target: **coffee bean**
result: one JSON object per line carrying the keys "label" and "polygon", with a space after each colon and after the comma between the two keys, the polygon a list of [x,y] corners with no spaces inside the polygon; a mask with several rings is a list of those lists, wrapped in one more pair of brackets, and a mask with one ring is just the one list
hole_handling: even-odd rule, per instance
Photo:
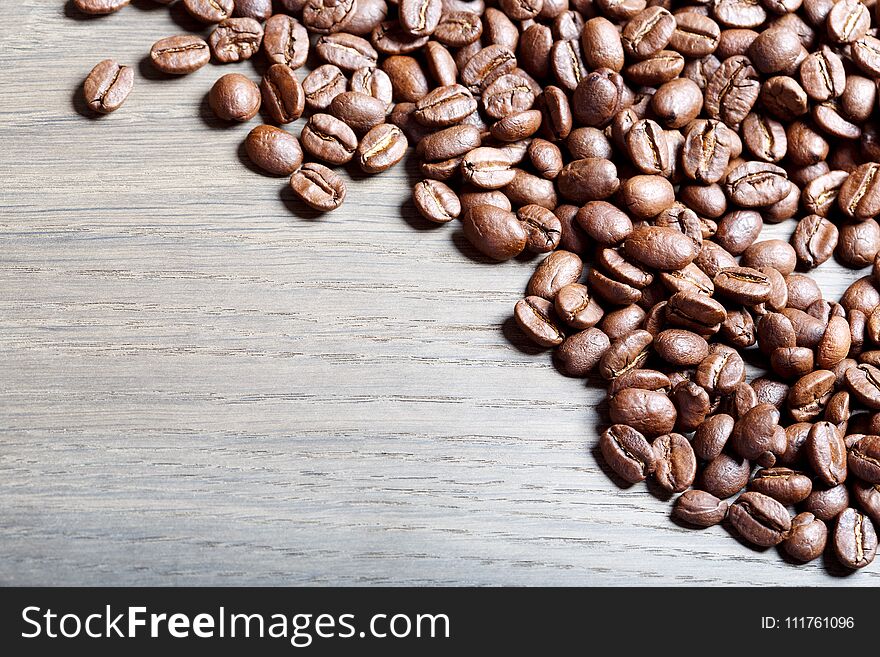
{"label": "coffee bean", "polygon": [[699,490],[687,490],[677,499],[672,513],[678,519],[689,524],[700,527],[708,527],[719,524],[727,516],[729,504],[707,492]]}
{"label": "coffee bean", "polygon": [[[559,345],[565,340],[565,334],[557,325],[554,315],[552,303],[540,297],[530,296],[517,302],[514,312],[515,320],[522,331],[531,341],[540,346],[547,348]],[[472,212],[481,208],[475,208]]]}
{"label": "coffee bean", "polygon": [[322,211],[331,211],[337,209],[345,199],[346,191],[343,179],[337,174],[323,165],[316,163],[306,163],[290,177],[290,185],[296,195],[305,203],[314,209]]}
{"label": "coffee bean", "polygon": [[319,56],[327,63],[332,64],[344,71],[350,72],[363,67],[376,66],[378,59],[378,54],[368,41],[360,37],[345,33],[334,33],[320,37],[316,43],[315,48]]}
{"label": "coffee bean", "polygon": [[[598,328],[591,327],[567,337],[561,345],[555,351],[556,360],[562,372],[567,375],[581,377],[589,375],[599,362],[610,345],[609,337]],[[556,305],[558,310],[560,293],[557,297]]]}
{"label": "coffee bean", "polygon": [[655,226],[645,226],[634,229],[624,242],[623,248],[627,256],[649,268],[667,271],[681,269],[691,263],[699,252],[699,248],[691,239],[674,229]]}
{"label": "coffee bean", "polygon": [[[490,258],[500,261],[510,259],[523,251],[526,245],[528,237],[527,231],[517,219],[514,213],[489,205],[482,205],[471,208],[462,215],[462,222],[465,236],[479,250]],[[560,343],[563,336],[560,335]]]}
{"label": "coffee bean", "polygon": [[341,120],[331,115],[319,113],[311,116],[303,128],[300,137],[303,148],[311,155],[325,162],[335,165],[344,164],[352,159],[358,144],[357,138],[351,128]]}
{"label": "coffee bean", "polygon": [[876,531],[870,519],[865,515],[852,508],[847,508],[838,516],[837,523],[833,538],[834,549],[840,563],[849,568],[854,569],[863,568],[872,562],[876,554],[878,542]]}
{"label": "coffee bean", "polygon": [[696,430],[693,442],[693,447],[696,455],[702,460],[711,461],[719,456],[727,443],[735,424],[734,418],[726,414],[716,414],[706,419]]}
{"label": "coffee bean", "polygon": [[131,0],[74,0],[75,7],[81,12],[92,15],[100,15],[109,14],[117,11],[128,5]]}
{"label": "coffee bean", "polygon": [[282,64],[273,64],[265,73],[260,85],[262,104],[265,110],[274,121],[280,124],[288,124],[299,118],[304,111],[306,98],[303,88],[292,69]]}
{"label": "coffee bean", "polygon": [[341,70],[337,66],[326,64],[315,69],[306,76],[302,82],[306,105],[314,111],[324,110],[329,107],[330,103],[335,96],[345,91],[347,86],[347,81]]}
{"label": "coffee bean", "polygon": [[422,216],[435,223],[446,223],[458,217],[461,212],[461,203],[453,190],[443,183],[435,180],[422,180],[413,187],[413,198],[415,206]]}
{"label": "coffee bean", "polygon": [[666,395],[662,392],[632,388],[627,388],[617,393],[609,402],[609,414],[613,423],[626,424],[647,436],[656,436],[670,433],[674,427],[677,416],[675,407]]}
{"label": "coffee bean", "polygon": [[723,452],[720,455],[710,461],[703,470],[700,485],[706,491],[722,499],[733,496],[747,485],[751,468],[749,461]]}
{"label": "coffee bean", "polygon": [[730,125],[738,124],[748,115],[757,100],[760,90],[760,83],[757,72],[747,57],[739,55],[726,59],[710,79],[706,88],[704,109],[711,119],[719,119]]}
{"label": "coffee bean", "polygon": [[859,39],[866,34],[870,26],[870,14],[866,6],[857,0],[841,0],[832,7],[827,18],[827,28],[830,38],[837,43],[850,43]]}
{"label": "coffee bean", "polygon": [[713,283],[718,293],[734,302],[746,305],[752,305],[762,303],[769,299],[772,291],[770,279],[759,271],[749,267],[724,268],[713,278]]}
{"label": "coffee bean", "polygon": [[875,525],[880,524],[880,485],[876,484],[868,484],[854,480],[852,488],[854,497],[865,513],[871,518]]}
{"label": "coffee bean", "polygon": [[744,539],[758,546],[767,547],[779,544],[788,537],[791,527],[791,518],[784,506],[772,498],[757,492],[745,492],[730,507],[728,514],[731,524]]}
{"label": "coffee bean", "polygon": [[528,240],[527,247],[530,251],[538,253],[545,253],[553,251],[559,244],[561,238],[562,226],[560,221],[555,214],[545,207],[533,204],[529,204],[517,209],[517,217],[527,230],[528,234]]}
{"label": "coffee bean", "polygon": [[403,28],[409,33],[415,36],[428,36],[436,30],[441,18],[442,4],[441,0],[400,0],[399,7],[399,20]]}
{"label": "coffee bean", "polygon": [[563,167],[557,177],[556,182],[560,192],[565,198],[579,204],[609,198],[617,191],[620,183],[616,166],[609,160],[601,158],[585,158],[570,162]]}
{"label": "coffee bean", "polygon": [[599,446],[605,461],[617,475],[630,483],[636,483],[645,479],[656,470],[656,459],[654,450],[643,434],[631,427],[624,424],[614,424],[604,431],[600,437]]}
{"label": "coffee bean", "polygon": [[555,306],[558,316],[567,324],[577,329],[585,329],[595,326],[603,317],[604,311],[591,295],[587,287],[577,283],[570,283],[560,288],[555,296]]}
{"label": "coffee bean", "polygon": [[791,522],[791,530],[787,539],[782,543],[782,547],[788,555],[797,560],[806,563],[819,557],[825,550],[828,532],[826,524],[810,513],[805,511],[794,517]]}
{"label": "coffee bean", "polygon": [[684,173],[689,177],[706,184],[719,181],[723,176],[727,167],[730,155],[729,147],[726,142],[727,128],[717,120],[695,122],[687,132],[682,149],[682,164]]}
{"label": "coffee bean", "polygon": [[808,476],[785,467],[776,467],[763,469],[756,472],[749,486],[749,490],[758,492],[773,498],[785,505],[793,505],[806,499],[812,491],[812,482]]}
{"label": "coffee bean", "polygon": [[183,0],[183,5],[189,14],[199,21],[207,24],[218,23],[232,16],[234,5],[234,0]]}
{"label": "coffee bean", "polygon": [[387,123],[382,123],[375,126],[368,131],[357,146],[356,159],[361,169],[367,173],[377,173],[387,170],[399,162],[405,156],[408,145],[406,137],[398,127]]}
{"label": "coffee bean", "polygon": [[880,436],[870,435],[861,438],[853,444],[848,453],[848,470],[865,482],[872,484],[880,484]]}
{"label": "coffee bean", "polygon": [[[235,0],[234,16],[252,18],[263,22],[272,16],[272,0]],[[163,4],[169,4],[167,1]]]}
{"label": "coffee bean", "polygon": [[307,30],[294,17],[283,14],[276,14],[267,21],[264,28],[263,49],[269,61],[275,64],[281,64],[293,69],[301,67],[306,61],[309,51],[309,42]]}
{"label": "coffee bean", "polygon": [[416,102],[415,118],[421,123],[429,127],[446,127],[460,122],[467,116],[477,109],[476,101],[467,89],[458,84],[433,89],[428,95]]}
{"label": "coffee bean", "polygon": [[778,425],[780,414],[776,407],[770,404],[762,403],[749,410],[740,419],[736,421],[730,441],[732,448],[741,456],[750,460],[755,460],[767,462],[775,461],[775,454],[784,452],[786,445],[784,430]]}
{"label": "coffee bean", "polygon": [[702,335],[714,333],[720,328],[720,323],[728,316],[724,306],[717,301],[696,292],[677,292],[669,298],[665,311],[667,321],[673,325],[692,330]]}
{"label": "coffee bean", "polygon": [[606,379],[611,380],[631,370],[639,369],[644,363],[650,354],[650,348],[654,337],[645,330],[635,330],[613,342],[602,358],[599,370],[601,375]]}
{"label": "coffee bean", "polygon": [[259,50],[263,39],[263,28],[259,22],[251,18],[230,18],[221,21],[212,33],[209,42],[215,58],[222,63],[227,63],[241,61],[249,59]]}
{"label": "coffee bean", "polygon": [[695,479],[697,467],[696,458],[690,443],[683,435],[673,433],[657,437],[652,444],[655,461],[654,477],[660,486],[670,492],[681,492],[689,488]]}
{"label": "coffee bean", "polygon": [[809,215],[799,221],[791,238],[791,242],[797,256],[798,262],[803,266],[809,268],[817,267],[829,259],[838,243],[838,230],[836,226],[825,218],[818,215]]}
{"label": "coffee bean", "polygon": [[805,448],[811,466],[823,483],[829,486],[835,486],[841,483],[846,479],[847,471],[847,458],[846,447],[842,437],[836,426],[825,421],[814,424],[809,434]]}
{"label": "coffee bean", "polygon": [[583,264],[580,257],[568,251],[560,250],[552,253],[539,264],[532,276],[527,287],[527,294],[531,296],[539,296],[552,301],[560,290],[567,285],[577,282],[581,275],[583,268]]}
{"label": "coffee bean", "polygon": [[844,213],[858,220],[872,219],[880,213],[880,180],[875,180],[880,170],[880,164],[872,162],[861,165],[850,174],[840,188],[837,200],[839,206]]}
{"label": "coffee bean", "polygon": [[303,160],[302,149],[297,138],[285,131],[268,125],[261,125],[253,129],[249,134],[245,142],[246,151],[250,159],[260,168],[273,175],[290,175],[299,168]]}
{"label": "coffee bean", "polygon": [[357,0],[308,0],[303,7],[302,19],[305,26],[314,32],[322,34],[330,34],[345,30],[352,21],[357,9]]}
{"label": "coffee bean", "polygon": [[583,46],[583,53],[584,61],[589,69],[594,70],[602,68],[610,69],[618,72],[623,68],[625,55],[620,35],[613,23],[606,18],[600,16],[586,21],[581,31],[581,42]]}
{"label": "coffee bean", "polygon": [[83,92],[86,103],[93,111],[105,114],[113,112],[120,108],[127,98],[133,88],[134,74],[133,69],[127,66],[121,65],[111,59],[100,61],[90,72],[83,85]]}
{"label": "coffee bean", "polygon": [[165,73],[179,75],[191,73],[201,68],[210,61],[211,53],[209,46],[204,40],[194,35],[181,35],[164,38],[158,41],[151,48],[150,57],[153,64],[157,69]]}
{"label": "coffee bean", "polygon": [[661,176],[643,175],[638,175],[627,179],[620,187],[620,203],[629,212],[637,218],[646,219],[656,216],[673,205],[675,199],[674,188],[668,180]]}

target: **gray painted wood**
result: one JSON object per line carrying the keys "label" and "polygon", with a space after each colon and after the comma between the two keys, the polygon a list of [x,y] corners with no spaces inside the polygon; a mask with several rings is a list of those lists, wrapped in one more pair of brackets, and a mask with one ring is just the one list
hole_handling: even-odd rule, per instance
{"label": "gray painted wood", "polygon": [[[688,531],[669,521],[670,503],[637,486],[620,490],[594,456],[599,388],[558,375],[547,356],[524,345],[508,319],[535,263],[518,261],[490,267],[465,245],[455,226],[426,227],[407,202],[412,166],[352,183],[344,210],[324,217],[304,212],[284,191],[284,181],[263,177],[243,164],[237,150],[248,126],[221,127],[206,114],[202,97],[222,69],[210,66],[185,79],[163,80],[141,66],[134,92],[121,112],[98,120],[81,115],[78,84],[94,63],[108,55],[136,66],[154,40],[181,30],[164,9],[142,2],[106,19],[78,20],[53,3],[25,0],[8,7],[14,19],[1,22],[0,169],[0,371],[0,582],[7,584],[815,584],[878,585],[877,567],[847,578],[819,563],[795,568],[773,551],[756,552],[733,539],[724,528]],[[831,298],[858,275],[829,264],[818,275]],[[256,74],[251,62],[222,68]],[[785,235],[790,225],[767,231]]]}

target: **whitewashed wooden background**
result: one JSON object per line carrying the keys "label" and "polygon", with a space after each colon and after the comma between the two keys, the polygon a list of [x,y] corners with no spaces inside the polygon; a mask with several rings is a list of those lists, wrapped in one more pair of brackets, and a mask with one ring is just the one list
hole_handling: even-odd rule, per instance
{"label": "whitewashed wooden background", "polygon": [[[594,452],[600,388],[558,375],[546,354],[525,346],[509,317],[535,261],[488,265],[467,245],[456,226],[432,227],[418,218],[408,200],[413,165],[351,183],[345,208],[327,217],[304,211],[285,190],[285,181],[262,176],[247,166],[238,146],[251,126],[220,127],[205,109],[204,94],[220,74],[237,69],[257,77],[254,63],[207,68],[185,79],[162,79],[141,62],[154,40],[193,27],[181,15],[143,0],[110,17],[85,20],[60,2],[27,0],[5,4],[0,39],[0,584],[426,584],[529,585],[714,584],[879,585],[880,567],[847,577],[831,563],[791,566],[775,550],[753,551],[720,527],[702,531],[684,529],[669,521],[670,504],[639,485],[621,490],[607,475]],[[94,63],[108,56],[139,68],[135,89],[122,111],[99,120],[86,116],[78,85]],[[835,298],[857,274],[829,264],[820,272],[827,295]]]}

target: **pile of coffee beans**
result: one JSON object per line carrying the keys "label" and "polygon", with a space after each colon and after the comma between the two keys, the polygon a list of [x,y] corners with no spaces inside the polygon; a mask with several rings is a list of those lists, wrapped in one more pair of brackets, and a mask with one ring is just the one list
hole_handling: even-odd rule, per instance
{"label": "pile of coffee beans", "polygon": [[[249,121],[262,110],[273,124],[254,127],[244,142],[249,157],[270,175],[288,175],[296,196],[315,209],[332,211],[346,199],[345,183],[332,168],[353,164],[369,174],[390,169],[414,144],[422,179],[411,191],[416,209],[437,224],[459,220],[465,237],[484,255],[499,262],[527,252],[544,254],[513,314],[523,333],[540,347],[553,348],[558,369],[572,377],[602,377],[608,389],[607,420],[598,443],[609,468],[626,483],[651,479],[667,494],[678,494],[672,513],[679,521],[699,528],[726,522],[745,540],[759,547],[779,545],[793,560],[807,562],[829,550],[849,569],[865,567],[875,557],[880,516],[880,205],[880,121],[876,120],[880,74],[879,3],[848,0],[270,0],[179,0],[192,17],[215,26],[207,42],[198,35],[172,35],[154,44],[149,56],[158,70],[185,75],[211,62],[235,62],[262,54],[270,65],[259,84],[240,73],[221,76],[209,93],[210,107],[224,121]],[[132,70],[106,59],[85,81],[86,102],[99,113],[118,109],[132,88]],[[824,300],[818,281],[804,273],[833,258],[850,268],[874,267],[837,301]],[[84,13],[108,13],[128,4],[127,0],[74,0]],[[759,238],[764,224],[795,222],[790,242]],[[306,116],[299,138],[279,127]],[[312,55],[319,64],[300,80],[296,72]],[[764,373],[748,382],[746,362]]]}

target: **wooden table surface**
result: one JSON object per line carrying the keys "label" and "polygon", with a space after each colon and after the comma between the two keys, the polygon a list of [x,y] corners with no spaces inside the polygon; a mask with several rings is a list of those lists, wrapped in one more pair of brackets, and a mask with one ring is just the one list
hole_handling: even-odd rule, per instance
{"label": "wooden table surface", "polygon": [[[343,209],[325,217],[304,210],[285,189],[285,181],[262,176],[247,164],[239,145],[252,125],[220,126],[205,108],[204,96],[216,77],[231,70],[258,76],[254,63],[207,67],[184,79],[162,79],[143,60],[154,40],[195,27],[183,15],[143,0],[113,16],[86,20],[61,2],[26,0],[10,4],[0,25],[0,227],[0,583],[13,585],[330,584],[622,585],[701,584],[879,585],[880,566],[848,577],[831,563],[791,566],[774,549],[759,552],[738,541],[723,526],[695,532],[669,521],[670,502],[639,485],[622,490],[611,480],[597,456],[596,408],[605,394],[597,385],[559,375],[547,354],[526,346],[510,317],[533,268],[534,259],[489,265],[468,246],[456,225],[430,227],[414,213],[408,191],[417,171],[411,162],[374,178],[356,176]],[[96,62],[109,56],[137,68],[136,87],[122,111],[95,120],[80,101],[80,82]],[[826,296],[835,298],[858,274],[829,263],[819,273]],[[788,235],[790,222],[767,233]]]}

